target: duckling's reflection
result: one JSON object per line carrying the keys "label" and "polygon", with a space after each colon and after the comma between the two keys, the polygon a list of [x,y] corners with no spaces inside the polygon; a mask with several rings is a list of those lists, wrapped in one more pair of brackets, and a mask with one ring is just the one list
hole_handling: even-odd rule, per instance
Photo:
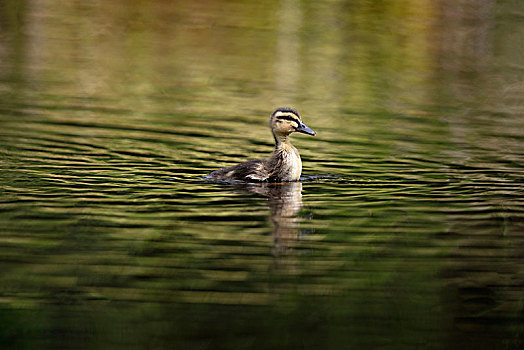
{"label": "duckling's reflection", "polygon": [[270,220],[273,226],[272,235],[274,243],[272,249],[274,256],[279,256],[287,254],[299,237],[300,229],[300,218],[298,215],[303,205],[302,200],[302,183],[298,182],[290,182],[286,183],[263,183],[249,184],[242,187],[242,189],[252,193],[260,194],[268,198],[268,202],[270,210]]}

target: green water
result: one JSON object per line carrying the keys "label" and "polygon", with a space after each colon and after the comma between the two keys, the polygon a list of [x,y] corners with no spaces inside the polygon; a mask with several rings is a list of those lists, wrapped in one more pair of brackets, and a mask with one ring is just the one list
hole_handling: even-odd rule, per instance
{"label": "green water", "polygon": [[[520,1],[179,1],[101,1],[3,0],[0,11],[0,347],[36,349],[254,349],[519,349],[524,338],[524,68],[524,4]],[[268,126],[269,114],[278,106],[294,106],[318,136],[293,135],[293,143],[300,151],[304,167],[302,181],[283,185],[215,183],[202,177],[214,169],[270,154],[274,145]]]}

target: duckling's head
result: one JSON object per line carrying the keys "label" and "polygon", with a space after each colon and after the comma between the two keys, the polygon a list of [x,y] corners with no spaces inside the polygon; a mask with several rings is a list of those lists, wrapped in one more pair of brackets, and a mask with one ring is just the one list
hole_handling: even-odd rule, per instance
{"label": "duckling's head", "polygon": [[276,109],[271,115],[270,124],[272,131],[276,138],[285,137],[294,132],[298,132],[303,133],[314,136],[316,133],[306,125],[302,122],[301,117],[297,110],[287,107],[282,107]]}

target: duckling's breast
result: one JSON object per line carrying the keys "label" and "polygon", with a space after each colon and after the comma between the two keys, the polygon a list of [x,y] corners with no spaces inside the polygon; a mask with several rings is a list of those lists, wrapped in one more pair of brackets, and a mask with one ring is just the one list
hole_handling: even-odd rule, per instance
{"label": "duckling's breast", "polygon": [[280,172],[280,176],[283,181],[295,181],[299,180],[301,175],[302,169],[302,164],[300,156],[298,150],[293,147],[292,149],[282,155],[283,165]]}
{"label": "duckling's breast", "polygon": [[301,175],[302,169],[302,164],[300,156],[297,150],[296,149],[293,155],[293,159],[291,169],[291,173],[294,181],[295,181],[299,180]]}

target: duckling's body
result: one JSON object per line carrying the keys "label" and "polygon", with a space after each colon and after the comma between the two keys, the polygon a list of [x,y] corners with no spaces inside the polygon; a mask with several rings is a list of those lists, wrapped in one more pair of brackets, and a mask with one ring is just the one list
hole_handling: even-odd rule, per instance
{"label": "duckling's body", "polygon": [[209,176],[214,179],[226,179],[241,180],[249,182],[258,181],[278,182],[287,181],[296,181],[300,179],[302,168],[302,162],[298,151],[291,143],[289,139],[289,135],[294,132],[299,132],[311,135],[317,134],[303,123],[299,114],[295,109],[285,107],[279,108],[272,113],[270,121],[270,126],[275,139],[275,149],[269,158],[256,160],[252,160],[229,167],[219,169],[210,173]]}
{"label": "duckling's body", "polygon": [[268,158],[264,159],[252,160],[241,163],[234,166],[222,168],[212,172],[210,176],[215,179],[230,179],[248,181],[266,181],[270,182],[295,181],[299,179],[302,171],[302,162],[298,150],[288,142],[288,145],[282,147],[276,148],[272,155]]}

